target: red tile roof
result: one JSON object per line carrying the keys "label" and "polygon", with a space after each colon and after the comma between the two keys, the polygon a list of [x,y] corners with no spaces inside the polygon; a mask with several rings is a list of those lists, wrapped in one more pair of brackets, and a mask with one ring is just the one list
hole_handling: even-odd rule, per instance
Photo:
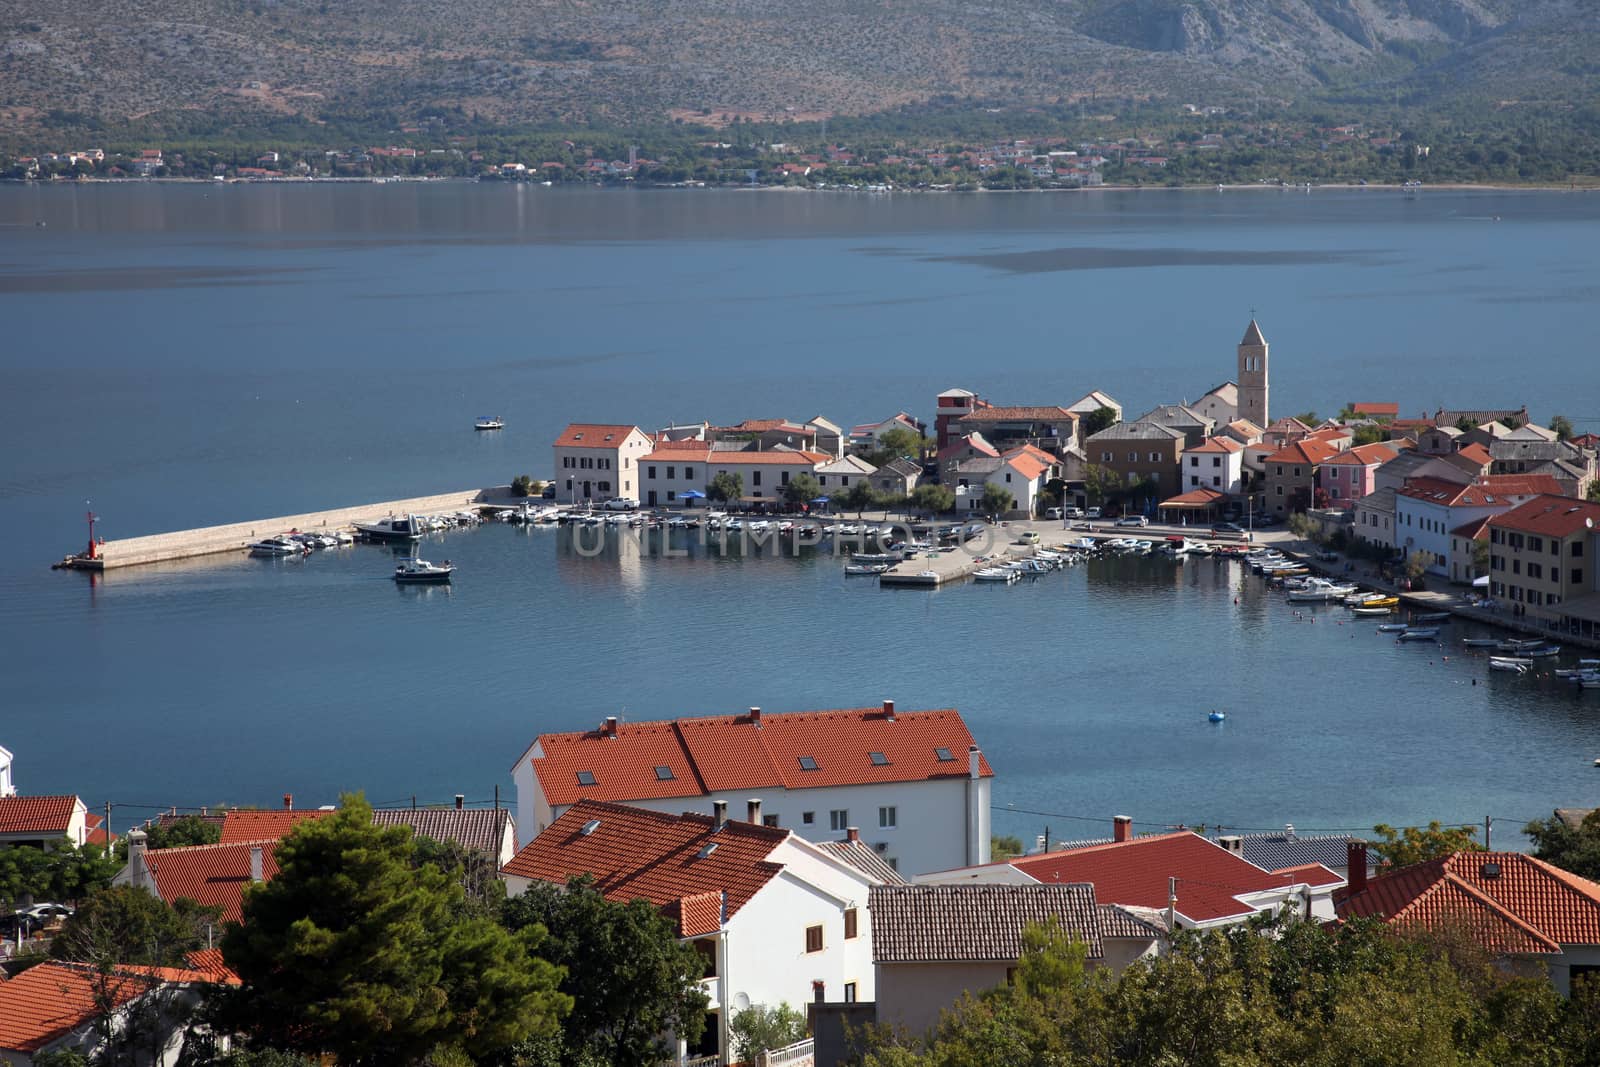
{"label": "red tile roof", "polygon": [[961,437],[951,443],[937,453],[937,458],[943,460],[966,455],[969,451],[988,457],[998,457],[1000,452],[977,434],[969,434]]}
{"label": "red tile roof", "polygon": [[1265,457],[1265,462],[1316,465],[1327,461],[1339,454],[1339,449],[1323,440],[1309,437],[1300,439]]}
{"label": "red tile roof", "polygon": [[1252,915],[1254,909],[1238,899],[1238,895],[1277,890],[1297,884],[1324,886],[1337,884],[1343,880],[1317,863],[1279,873],[1266,871],[1192,831],[1177,832],[1024,857],[1009,861],[1011,865],[1041,882],[1093,882],[1097,901],[1120,905],[1165,908],[1168,902],[1168,878],[1177,876],[1177,912],[1195,923]]}
{"label": "red tile roof", "polygon": [[0,798],[0,834],[50,834],[65,835],[68,831],[74,810],[80,802],[76,796],[17,796]]}
{"label": "red tile roof", "polygon": [[108,831],[104,826],[104,818],[92,812],[85,812],[85,842],[106,847],[117,839],[117,835]]}
{"label": "red tile roof", "polygon": [[1600,505],[1553,493],[1545,493],[1490,519],[1491,526],[1529,534],[1560,538],[1565,538],[1580,530],[1600,524]]}
{"label": "red tile roof", "polygon": [[573,423],[568,425],[554,443],[556,447],[617,448],[631,432],[638,430],[636,426],[619,424],[595,424]]}
{"label": "red tile roof", "polygon": [[277,874],[275,850],[279,843],[276,839],[153,850],[146,853],[146,864],[154,878],[159,895],[170,904],[181,898],[191,899],[203,905],[221,907],[223,920],[241,921],[242,889],[251,882],[251,848],[260,847],[262,851],[264,880],[269,881]]}
{"label": "red tile roof", "polygon": [[751,464],[774,465],[794,465],[813,466],[833,459],[835,457],[819,453],[802,450],[788,451],[717,451],[708,455],[706,462],[713,464],[723,464],[744,465]]}
{"label": "red tile roof", "polygon": [[1395,448],[1381,443],[1374,443],[1360,446],[1355,446],[1326,461],[1329,465],[1380,465],[1397,457],[1399,453]]}
{"label": "red tile roof", "polygon": [[1392,923],[1431,924],[1447,920],[1468,922],[1485,946],[1503,953],[1554,953],[1564,945],[1600,945],[1600,886],[1519,852],[1459,852],[1450,856],[1390,872],[1371,879],[1364,891],[1341,890],[1334,895],[1340,917],[1380,917]]}
{"label": "red tile roof", "polygon": [[1210,453],[1231,454],[1242,451],[1245,446],[1240,443],[1229,438],[1210,437],[1195,447],[1184,450],[1185,454],[1202,453]]}
{"label": "red tile roof", "polygon": [[214,947],[192,951],[186,954],[185,961],[192,970],[208,976],[215,982],[238,985],[240,980],[237,974],[226,965],[220,948]]}
{"label": "red tile roof", "polygon": [[225,844],[243,841],[256,841],[270,839],[282,839],[301,821],[327,815],[333,812],[313,809],[285,810],[281,809],[251,810],[236,809],[227,811],[222,825],[220,843]]}
{"label": "red tile roof", "polygon": [[1221,491],[1207,487],[1200,487],[1190,491],[1162,501],[1159,506],[1179,508],[1192,507],[1201,508],[1210,507],[1227,498],[1227,494]]}
{"label": "red tile roof", "polygon": [[166,982],[202,982],[212,980],[202,973],[173,968],[120,966],[111,974],[103,977],[93,966],[51,961],[32,967],[0,985],[0,1050],[24,1053],[36,1052],[100,1015],[107,1007],[119,1008]]}
{"label": "red tile roof", "polygon": [[724,893],[727,917],[731,917],[784,868],[767,858],[791,833],[787,830],[732,821],[714,833],[713,817],[689,813],[677,816],[614,804],[581,800],[543,831],[505,866],[503,873],[532,880],[564,884],[572,875],[593,874],[598,890],[613,901],[649,900],[678,922],[681,936],[698,936],[721,928]]}
{"label": "red tile roof", "polygon": [[1457,450],[1456,454],[1471,460],[1481,466],[1486,466],[1492,463],[1492,457],[1489,451],[1482,445],[1475,442],[1467,445]]}
{"label": "red tile roof", "polygon": [[[710,446],[707,441],[697,439],[669,440],[658,438],[653,444],[654,453],[671,452],[709,452]],[[651,457],[646,455],[646,459]]]}
{"label": "red tile roof", "polygon": [[1005,452],[1002,459],[1030,481],[1037,478],[1054,464],[1054,459],[1029,446]]}
{"label": "red tile roof", "polygon": [[1560,495],[1561,486],[1553,477],[1546,475],[1491,475],[1464,486],[1438,478],[1426,477],[1409,478],[1396,492],[1400,495],[1452,507],[1509,504],[1512,497],[1539,494]]}
{"label": "red tile roof", "polygon": [[1372,403],[1355,403],[1351,405],[1351,409],[1356,415],[1369,416],[1376,416],[1397,417],[1399,413],[1399,403],[1379,402]]}
{"label": "red tile roof", "polygon": [[1449,531],[1452,536],[1473,540],[1487,537],[1489,523],[1487,517],[1466,523]]}
{"label": "red tile roof", "polygon": [[[585,732],[541,735],[532,747],[532,766],[547,801],[553,805],[571,804],[583,798],[614,801],[705,795],[712,792],[780,787],[794,789],[835,785],[928,780],[966,776],[972,736],[956,710],[898,711],[891,720],[882,707],[761,715],[757,724],[749,714],[618,724],[616,737],[605,736],[604,728]],[[980,774],[988,778],[993,772],[980,755]],[[810,758],[817,769],[804,770],[800,757]],[[592,777],[594,785],[580,784],[581,771]],[[875,764],[870,754],[881,752],[887,762]],[[656,768],[667,767],[671,777],[660,777]],[[941,761],[937,750],[944,749],[952,758]]]}

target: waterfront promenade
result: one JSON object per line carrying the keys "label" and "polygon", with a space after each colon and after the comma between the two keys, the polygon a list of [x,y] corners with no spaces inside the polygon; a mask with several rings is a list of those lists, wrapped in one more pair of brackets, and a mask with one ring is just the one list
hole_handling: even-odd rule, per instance
{"label": "waterfront promenade", "polygon": [[109,541],[99,544],[96,561],[77,556],[68,558],[75,569],[108,570],[244,550],[254,541],[292,531],[325,532],[351,528],[354,523],[401,515],[449,512],[489,504],[505,504],[515,501],[507,485],[352,506]]}

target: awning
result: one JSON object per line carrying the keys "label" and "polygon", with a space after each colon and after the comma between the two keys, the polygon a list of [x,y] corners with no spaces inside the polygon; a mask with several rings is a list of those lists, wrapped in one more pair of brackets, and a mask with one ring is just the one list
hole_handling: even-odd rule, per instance
{"label": "awning", "polygon": [[1488,588],[1490,581],[1488,575],[1484,575],[1473,580],[1472,584],[1474,588]]}
{"label": "awning", "polygon": [[814,498],[809,502],[812,504],[826,504],[830,502],[830,497],[825,495]]}
{"label": "awning", "polygon": [[1200,510],[1214,507],[1226,501],[1227,494],[1208,488],[1200,488],[1162,501],[1158,507],[1165,509],[1191,509]]}

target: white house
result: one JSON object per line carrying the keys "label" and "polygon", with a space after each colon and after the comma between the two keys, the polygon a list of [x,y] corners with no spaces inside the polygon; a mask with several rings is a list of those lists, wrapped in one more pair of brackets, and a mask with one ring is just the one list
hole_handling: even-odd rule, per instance
{"label": "white house", "polygon": [[14,791],[8,796],[0,796],[0,847],[11,845],[28,845],[48,850],[54,848],[65,838],[74,846],[82,847],[89,839],[90,823],[84,802],[76,795],[34,796],[18,796]]}
{"label": "white house", "polygon": [[825,492],[832,493],[843,491],[860,482],[869,482],[877,468],[857,455],[847,455],[839,459],[817,467],[815,475]]}
{"label": "white house", "polygon": [[1239,418],[1239,392],[1237,383],[1228,380],[1210,390],[1197,401],[1186,405],[1195,412],[1212,420],[1217,427],[1223,427]]}
{"label": "white house", "polygon": [[1180,458],[1182,491],[1186,492],[1201,488],[1211,489],[1233,496],[1243,492],[1242,482],[1244,446],[1230,437],[1213,436],[1195,447],[1183,450]]}
{"label": "white house", "polygon": [[1144,909],[1126,909],[1097,903],[1095,886],[1083,883],[887,885],[873,886],[869,900],[876,985],[877,1023],[923,1037],[965,994],[976,995],[1007,984],[1023,953],[1023,933],[1028,925],[1054,921],[1086,948],[1086,966],[1120,971],[1132,961],[1161,951],[1166,933],[1162,919]]}
{"label": "white house", "polygon": [[584,799],[566,810],[501,870],[510,896],[521,896],[537,881],[563,885],[574,875],[591,874],[606,897],[615,901],[648,900],[676,923],[678,936],[699,950],[707,962],[708,1025],[701,1046],[681,1052],[733,1061],[727,1026],[738,1013],[753,1006],[804,1005],[817,996],[846,1001],[869,1001],[875,998],[869,894],[878,879],[787,829],[765,825],[760,801],[751,799],[744,822],[727,820],[725,802],[714,802],[711,814],[672,814]]}
{"label": "white house", "polygon": [[974,512],[983,509],[985,485],[996,485],[1010,493],[1010,504],[1005,513],[1014,517],[1032,517],[1037,514],[1038,497],[1058,471],[1056,458],[1029,444],[1004,453],[997,459],[980,458],[956,463],[956,510]]}
{"label": "white house", "polygon": [[1257,914],[1291,909],[1309,919],[1334,918],[1333,894],[1346,880],[1319,863],[1299,864],[1270,871],[1249,862],[1231,850],[1189,830],[1134,837],[1131,819],[1120,815],[1114,821],[1114,840],[1066,847],[1000,862],[922,875],[916,881],[931,884],[1026,884],[1093,883],[1098,903],[1164,911],[1167,929],[1205,929],[1241,923]]}
{"label": "white house", "polygon": [[0,745],[0,798],[16,796],[16,790],[12,772],[13,756],[10,751]]}
{"label": "white house", "polygon": [[1421,553],[1429,573],[1447,576],[1452,549],[1451,532],[1464,525],[1500,514],[1543,493],[1561,495],[1559,483],[1552,477],[1540,475],[1490,475],[1464,486],[1434,478],[1410,478],[1395,493],[1395,547],[1406,556]]}
{"label": "white house", "polygon": [[830,461],[832,457],[812,451],[716,451],[710,452],[705,465],[708,485],[719,473],[732,473],[740,478],[744,501],[770,502],[782,500],[784,487],[799,473],[814,474],[819,466]]}
{"label": "white house", "polygon": [[903,411],[880,422],[860,424],[851,428],[848,437],[848,444],[853,448],[868,450],[876,448],[878,437],[892,429],[902,429],[920,436],[923,432],[923,426],[914,417]]}
{"label": "white house", "polygon": [[581,799],[605,800],[673,814],[721,800],[738,805],[753,795],[764,798],[764,823],[790,829],[812,842],[837,839],[853,826],[898,871],[913,873],[986,862],[989,854],[991,771],[956,710],[897,711],[890,700],[879,707],[769,715],[754,707],[744,714],[629,723],[608,718],[592,731],[539,735],[510,769],[517,792],[517,822],[525,837],[537,835]]}
{"label": "white house", "polygon": [[691,506],[699,497],[684,495],[692,492],[704,495],[708,484],[707,461],[712,453],[709,445],[696,439],[676,442],[658,441],[654,449],[639,459],[641,493],[638,498],[645,507]]}
{"label": "white house", "polygon": [[652,449],[651,439],[635,425],[571,423],[554,442],[554,464],[557,498],[572,503],[606,500],[615,497],[638,499],[640,490],[638,461]]}

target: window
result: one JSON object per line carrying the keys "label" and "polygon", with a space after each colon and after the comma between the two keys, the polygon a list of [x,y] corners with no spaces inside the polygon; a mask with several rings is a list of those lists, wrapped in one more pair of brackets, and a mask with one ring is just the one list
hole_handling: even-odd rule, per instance
{"label": "window", "polygon": [[844,939],[855,939],[858,935],[858,916],[857,909],[853,907],[844,910]]}
{"label": "window", "polygon": [[752,472],[752,484],[756,486],[761,485],[761,472],[757,470]]}
{"label": "window", "polygon": [[1578,586],[1582,584],[1584,577],[1584,573],[1582,569],[1573,569],[1570,573],[1570,584],[1574,586]]}
{"label": "window", "polygon": [[1527,540],[1527,547],[1529,551],[1543,551],[1543,538],[1535,536],[1530,536]]}
{"label": "window", "polygon": [[814,821],[815,812],[807,811],[802,813],[802,823],[806,825],[812,825]]}
{"label": "window", "polygon": [[590,771],[585,770],[576,772],[577,781],[580,786],[592,786],[596,784],[596,780],[594,774]]}
{"label": "window", "polygon": [[837,832],[841,832],[848,829],[849,818],[847,809],[836,809],[830,811],[830,829]]}
{"label": "window", "polygon": [[1278,496],[1283,496],[1284,494],[1283,486],[1279,485],[1275,487],[1277,497]]}
{"label": "window", "polygon": [[1295,466],[1293,472],[1295,477],[1300,477],[1302,472],[1300,466]]}
{"label": "window", "polygon": [[1277,475],[1282,476],[1284,472],[1284,468],[1281,464],[1277,466],[1276,471]]}
{"label": "window", "polygon": [[1190,463],[1191,467],[1199,467],[1199,456],[1190,456]]}
{"label": "window", "polygon": [[1128,463],[1138,463],[1138,454],[1135,450],[1128,453]]}
{"label": "window", "polygon": [[1009,484],[1012,480],[1012,475],[1009,471],[1006,473],[1005,480]]}
{"label": "window", "polygon": [[840,482],[841,486],[848,487],[849,483],[849,476],[845,475],[840,475]]}
{"label": "window", "polygon": [[1574,542],[1571,546],[1571,550],[1570,555],[1574,558],[1579,558],[1583,556],[1583,542],[1580,540]]}
{"label": "window", "polygon": [[869,753],[872,764],[876,766],[887,766],[890,762],[885,753],[877,751]]}
{"label": "window", "polygon": [[857,984],[854,982],[848,982],[844,984],[844,1002],[849,1003],[855,1003],[857,1000]]}
{"label": "window", "polygon": [[789,482],[789,471],[780,471],[780,483],[786,486]]}
{"label": "window", "polygon": [[1220,457],[1212,457],[1212,467],[1217,468],[1221,466],[1221,462]]}
{"label": "window", "polygon": [[651,464],[647,469],[647,476],[651,479],[655,479],[657,476],[657,467]]}
{"label": "window", "polygon": [[894,806],[883,806],[879,808],[879,822],[880,828],[894,828],[897,824],[897,808]]}
{"label": "window", "polygon": [[685,479],[693,480],[694,476],[694,468],[690,466],[686,466],[684,469],[684,475]]}
{"label": "window", "polygon": [[[1220,476],[1213,476],[1212,481],[1212,485],[1218,487],[1222,484]],[[1334,495],[1337,495],[1336,491]]]}
{"label": "window", "polygon": [[771,827],[779,827],[779,816],[775,814],[771,815],[764,815],[762,822],[764,826]]}
{"label": "window", "polygon": [[1101,456],[1101,462],[1106,463],[1114,462],[1114,454],[1110,451],[1102,451]]}
{"label": "window", "polygon": [[[674,466],[668,466],[666,469],[668,480],[674,479],[676,475],[676,471]],[[652,471],[652,477],[654,477],[653,470]]]}
{"label": "window", "polygon": [[954,757],[950,749],[943,747],[939,747],[935,749],[936,759],[941,762],[954,761]]}
{"label": "window", "polygon": [[676,492],[673,490],[667,490],[667,500],[671,502],[676,500]]}
{"label": "window", "polygon": [[823,928],[820,924],[806,927],[805,934],[805,953],[813,953],[823,951]]}
{"label": "window", "polygon": [[800,768],[805,771],[814,771],[818,769],[818,764],[812,756],[799,756],[798,761]]}
{"label": "window", "polygon": [[659,765],[654,768],[655,772],[656,778],[663,781],[674,780],[675,776],[670,766],[664,765]]}

